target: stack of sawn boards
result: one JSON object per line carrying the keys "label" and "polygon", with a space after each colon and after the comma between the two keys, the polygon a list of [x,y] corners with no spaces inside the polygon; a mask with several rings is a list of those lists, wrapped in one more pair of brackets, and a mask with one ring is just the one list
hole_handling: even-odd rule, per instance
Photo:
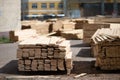
{"label": "stack of sawn boards", "polygon": [[99,67],[103,70],[119,70],[120,68],[120,28],[112,28],[114,29],[108,28],[104,29],[104,28],[102,29],[98,29],[94,35],[92,37],[92,42],[93,40],[92,46],[94,54],[94,55],[96,58],[96,62],[95,66],[98,67]]}
{"label": "stack of sawn boards", "polygon": [[85,23],[87,24],[83,24],[83,41],[86,43],[90,43],[91,42],[91,38],[93,35],[97,30],[97,29],[104,28],[109,28],[110,26],[110,24],[95,24],[97,23],[93,24],[89,24]]}
{"label": "stack of sawn boards", "polygon": [[72,53],[70,49],[70,41],[63,39],[65,38],[55,37],[35,37],[37,38],[32,38],[24,41],[19,44],[19,47],[17,52],[18,64],[18,70],[21,71],[66,71],[67,69],[67,74],[70,74],[70,72],[72,68]]}

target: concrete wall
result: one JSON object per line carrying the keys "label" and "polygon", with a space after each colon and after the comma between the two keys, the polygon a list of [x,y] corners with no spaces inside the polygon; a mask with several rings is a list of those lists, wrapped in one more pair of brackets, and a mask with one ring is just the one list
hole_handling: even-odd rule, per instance
{"label": "concrete wall", "polygon": [[0,0],[0,32],[4,31],[17,30],[21,28],[21,0]]}

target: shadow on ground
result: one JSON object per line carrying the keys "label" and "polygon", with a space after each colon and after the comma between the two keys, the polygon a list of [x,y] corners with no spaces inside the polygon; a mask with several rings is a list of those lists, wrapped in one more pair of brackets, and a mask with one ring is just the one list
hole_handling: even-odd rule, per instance
{"label": "shadow on ground", "polygon": [[[92,61],[74,61],[73,64],[73,69],[71,73],[72,74],[89,73],[87,74],[99,74],[104,73],[109,74],[113,73],[116,74],[120,73],[120,70],[112,71],[104,71],[99,69],[99,70],[94,67],[94,63],[96,62]],[[49,71],[51,72],[47,71],[31,72],[19,72],[17,69],[17,60],[12,60],[14,61],[10,61],[10,62],[0,69],[0,73],[6,74],[21,75],[66,75],[66,71],[56,71],[54,72],[52,71],[53,72]]]}
{"label": "shadow on ground", "polygon": [[20,75],[64,75],[68,73],[65,71],[51,71],[53,72],[49,71],[45,71],[31,72],[19,72],[17,68],[17,60],[13,60],[11,61],[3,67],[1,68],[0,69],[0,73],[7,74]]}
{"label": "shadow on ground", "polygon": [[93,55],[91,53],[91,49],[87,48],[85,49],[81,49],[76,56],[79,57],[93,57]]}
{"label": "shadow on ground", "polygon": [[70,46],[73,47],[90,47],[90,44],[84,43],[80,44],[82,43],[78,44],[74,44]]}
{"label": "shadow on ground", "polygon": [[95,65],[94,67],[95,61],[74,61],[73,64],[74,68],[73,66],[72,74],[78,74],[82,73],[95,74],[104,74],[102,73],[108,74],[112,74],[112,73],[116,74],[120,73],[120,70],[109,70],[111,71],[107,70],[100,70],[100,68],[96,68]]}

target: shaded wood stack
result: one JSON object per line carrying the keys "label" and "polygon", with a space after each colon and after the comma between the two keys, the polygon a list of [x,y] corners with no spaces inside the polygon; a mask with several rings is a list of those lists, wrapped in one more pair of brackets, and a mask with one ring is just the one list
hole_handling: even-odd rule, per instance
{"label": "shaded wood stack", "polygon": [[22,25],[21,29],[23,30],[24,29],[31,29],[31,26],[29,25]]}
{"label": "shaded wood stack", "polygon": [[30,20],[32,21],[22,21],[22,29],[32,29],[36,30],[37,34],[42,35],[47,34],[51,32],[52,32],[53,28],[52,29],[53,25],[52,27],[53,23],[52,25],[53,22],[40,21],[34,20]]}
{"label": "shaded wood stack", "polygon": [[91,40],[90,39],[92,36],[97,30],[97,29],[104,28],[109,28],[110,26],[110,24],[84,24],[83,27],[83,41],[86,43],[90,43]]}
{"label": "shaded wood stack", "polygon": [[57,70],[63,71],[67,70],[67,72],[69,75],[72,68],[72,53],[70,49],[70,42],[64,39],[65,38],[55,37],[38,37],[36,38],[32,38],[28,40],[26,40],[20,43],[19,46],[17,53],[18,63],[18,70],[21,71],[59,71]]}
{"label": "shaded wood stack", "polygon": [[0,32],[0,38],[5,38],[9,40],[10,42],[14,42],[18,41],[18,36],[15,35],[15,31],[6,31],[4,32]]}
{"label": "shaded wood stack", "polygon": [[73,40],[78,40],[83,39],[83,29],[75,29],[77,30],[73,30],[65,31],[61,32],[61,36],[67,39],[68,40],[72,39]]}
{"label": "shaded wood stack", "polygon": [[96,62],[95,66],[98,67],[99,67],[103,70],[116,70],[120,69],[120,28],[116,28],[112,29],[108,28],[106,29],[102,28],[104,29],[98,29],[94,35],[92,37],[92,42],[93,40],[92,46],[94,55],[96,58]]}
{"label": "shaded wood stack", "polygon": [[105,17],[96,17],[95,20],[96,23],[104,23],[102,22],[107,23],[120,23],[120,18],[116,17],[117,18],[110,16],[112,17],[107,17],[103,16]]}
{"label": "shaded wood stack", "polygon": [[75,20],[76,25],[75,23],[75,29],[83,29],[83,24],[85,24],[89,22],[86,20]]}

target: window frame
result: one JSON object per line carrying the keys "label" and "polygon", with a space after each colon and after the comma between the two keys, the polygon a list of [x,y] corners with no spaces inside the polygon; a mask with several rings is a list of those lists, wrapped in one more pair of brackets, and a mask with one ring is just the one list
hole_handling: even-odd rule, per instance
{"label": "window frame", "polygon": [[58,6],[59,9],[63,9],[63,3],[59,3]]}
{"label": "window frame", "polygon": [[49,6],[50,9],[54,9],[55,7],[55,3],[50,3]]}
{"label": "window frame", "polygon": [[38,7],[37,3],[32,3],[32,9],[37,9]]}
{"label": "window frame", "polygon": [[41,3],[41,7],[42,9],[46,9],[47,7],[47,3]]}

